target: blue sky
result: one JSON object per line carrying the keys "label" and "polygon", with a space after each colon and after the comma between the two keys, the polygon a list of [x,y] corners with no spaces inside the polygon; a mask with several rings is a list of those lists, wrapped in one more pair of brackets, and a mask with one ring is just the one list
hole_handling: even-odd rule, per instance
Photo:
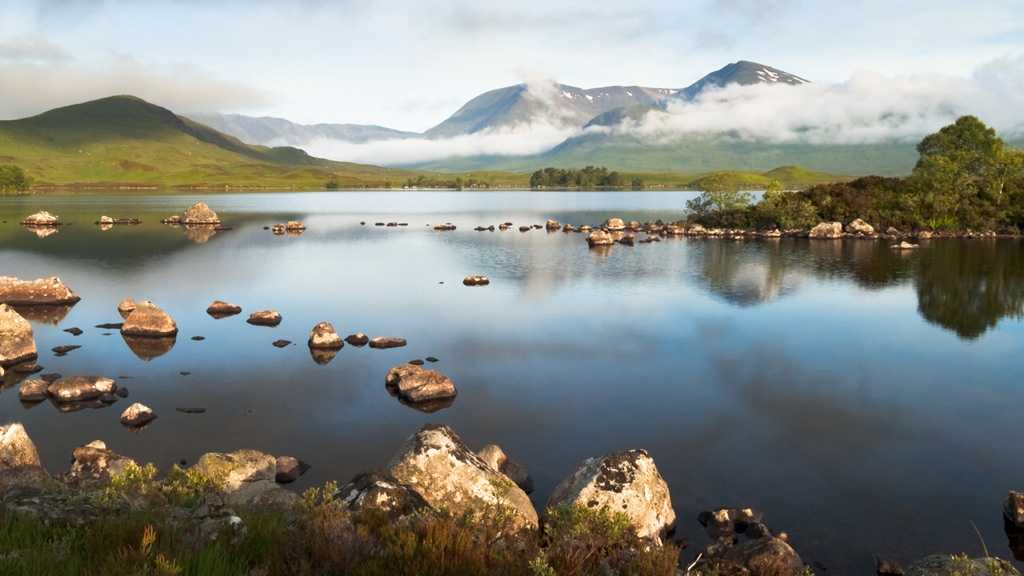
{"label": "blue sky", "polygon": [[618,84],[683,87],[706,73],[738,59],[756,60],[819,82],[840,83],[862,70],[897,76],[932,75],[969,77],[980,65],[1024,54],[1024,1],[890,1],[709,0],[696,2],[632,0],[570,2],[523,0],[517,2],[445,1],[236,2],[215,0],[158,2],[0,0],[0,118],[20,117],[56,106],[114,93],[132,93],[183,112],[221,111],[282,116],[296,121],[374,123],[418,131],[441,121],[468,99],[485,90],[542,77],[585,87]]}

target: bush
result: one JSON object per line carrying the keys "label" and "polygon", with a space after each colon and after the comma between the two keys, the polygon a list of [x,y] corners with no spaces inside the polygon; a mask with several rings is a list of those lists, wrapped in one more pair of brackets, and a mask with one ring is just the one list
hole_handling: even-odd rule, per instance
{"label": "bush", "polygon": [[30,188],[32,181],[20,167],[11,165],[0,165],[0,193],[22,192],[26,191]]}

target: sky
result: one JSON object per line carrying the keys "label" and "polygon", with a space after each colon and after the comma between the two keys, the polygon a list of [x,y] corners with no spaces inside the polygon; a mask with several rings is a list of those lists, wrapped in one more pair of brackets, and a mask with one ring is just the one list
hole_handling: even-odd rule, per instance
{"label": "sky", "polygon": [[205,0],[151,1],[0,0],[0,119],[24,117],[58,106],[119,93],[134,94],[182,113],[225,112],[278,116],[302,123],[341,122],[377,124],[418,132],[439,123],[480,92],[541,77],[583,87],[630,84],[680,89],[725,64],[742,59],[757,61],[797,74],[825,86],[848,86],[854,78],[926,78],[935,83],[1003,74],[1002,65],[1013,68],[1003,87],[1024,87],[1024,64],[1024,0],[974,1],[678,0],[585,1],[525,0],[499,2],[450,0],[230,1]]}

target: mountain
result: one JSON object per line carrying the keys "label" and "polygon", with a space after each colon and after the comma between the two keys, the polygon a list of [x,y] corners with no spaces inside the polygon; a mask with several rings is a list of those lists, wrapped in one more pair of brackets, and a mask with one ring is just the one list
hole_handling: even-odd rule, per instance
{"label": "mountain", "polygon": [[727,65],[720,69],[706,75],[686,88],[678,91],[676,95],[690,101],[707,88],[718,87],[723,87],[730,84],[749,85],[760,84],[782,84],[797,85],[811,82],[810,81],[790,73],[765,65],[749,61],[742,60]]}
{"label": "mountain", "polygon": [[314,158],[295,147],[271,147],[251,145],[198,122],[175,114],[169,110],[132,96],[115,96],[59,108],[28,118],[0,122],[0,162],[20,165],[42,186],[108,185],[205,186],[321,186],[330,179],[345,185],[378,185],[386,179],[397,181],[412,173],[369,166]]}
{"label": "mountain", "polygon": [[190,116],[192,119],[248,143],[285,145],[302,147],[318,139],[333,139],[356,143],[363,143],[373,140],[401,139],[419,136],[418,133],[397,130],[375,125],[321,123],[309,125],[295,123],[282,118],[268,117],[255,117],[236,114],[203,114]]}

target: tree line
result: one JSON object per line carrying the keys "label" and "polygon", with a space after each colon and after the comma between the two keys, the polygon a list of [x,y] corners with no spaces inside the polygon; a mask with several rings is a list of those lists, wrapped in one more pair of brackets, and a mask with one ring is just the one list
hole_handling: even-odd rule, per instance
{"label": "tree line", "polygon": [[0,193],[24,192],[28,190],[31,186],[32,181],[20,167],[11,165],[0,165]]}
{"label": "tree line", "polygon": [[[557,188],[622,188],[627,186],[626,177],[616,171],[610,171],[604,166],[588,166],[582,169],[560,169],[552,167],[548,167],[538,170],[531,175],[530,182],[530,188],[552,187]],[[639,189],[643,187],[643,182],[639,177],[635,177],[627,184],[634,189]]]}
{"label": "tree line", "polygon": [[968,230],[1019,233],[1024,226],[1024,151],[1011,148],[990,128],[974,116],[965,116],[925,138],[916,146],[920,157],[910,176],[898,178],[868,176],[845,182],[818,185],[799,191],[786,191],[776,180],[768,186],[758,203],[749,192],[707,191],[687,203],[690,219],[709,227],[807,229],[822,221],[848,222],[858,217],[883,230],[890,226],[903,230],[924,230],[958,232]]}

